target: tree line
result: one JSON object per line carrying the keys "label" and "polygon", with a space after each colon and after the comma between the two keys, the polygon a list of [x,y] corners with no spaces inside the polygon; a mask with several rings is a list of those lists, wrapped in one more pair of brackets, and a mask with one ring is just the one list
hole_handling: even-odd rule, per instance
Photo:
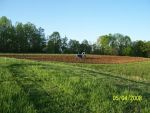
{"label": "tree line", "polygon": [[99,48],[101,53],[100,54],[116,55],[125,56],[133,56],[146,57],[150,57],[150,41],[144,41],[140,40],[136,41],[131,41],[131,38],[129,36],[125,36],[121,34],[117,33],[113,34],[105,35],[99,37],[97,41],[98,44],[97,44]]}
{"label": "tree line", "polygon": [[66,37],[61,37],[59,32],[54,32],[50,35],[46,37],[44,31],[45,30],[41,27],[37,28],[35,25],[29,22],[24,24],[20,22],[15,22],[17,23],[13,26],[11,20],[4,16],[3,15],[0,19],[0,52],[3,53],[55,53],[60,54],[58,53],[65,54],[75,54],[83,52],[85,52],[89,54],[93,54],[112,55],[133,56],[148,57],[150,57],[150,41],[141,41],[143,40],[135,41],[131,41],[131,39],[129,36],[125,36],[119,33],[104,35],[100,36],[95,43],[91,43],[85,39],[80,43],[79,41],[71,39],[70,40],[65,36]]}

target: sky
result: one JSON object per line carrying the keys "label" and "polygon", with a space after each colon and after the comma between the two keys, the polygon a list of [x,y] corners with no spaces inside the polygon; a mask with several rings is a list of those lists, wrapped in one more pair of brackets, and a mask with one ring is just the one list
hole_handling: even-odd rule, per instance
{"label": "sky", "polygon": [[62,38],[66,36],[69,38],[79,40],[80,42],[85,39],[89,40],[91,43],[96,42],[97,38],[102,35],[105,35],[110,33],[114,34],[115,33],[119,33],[130,36],[133,41],[138,40],[143,40],[147,41],[150,40],[150,0],[0,0],[0,17],[5,16],[11,19],[12,23],[15,25],[16,22],[20,22],[24,23],[30,22],[34,24],[38,27],[44,28],[46,36],[51,35],[54,31],[58,31],[61,35]]}

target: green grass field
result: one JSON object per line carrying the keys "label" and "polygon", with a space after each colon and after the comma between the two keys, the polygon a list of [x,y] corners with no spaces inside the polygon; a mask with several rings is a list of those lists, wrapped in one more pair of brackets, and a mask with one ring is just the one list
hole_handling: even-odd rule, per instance
{"label": "green grass field", "polygon": [[[51,62],[41,62],[26,60],[22,60],[7,58],[0,58],[0,113],[150,113],[150,61],[144,62],[121,64],[91,64],[73,63]],[[137,96],[142,98],[141,100],[137,100]],[[114,100],[114,96],[116,100]]]}

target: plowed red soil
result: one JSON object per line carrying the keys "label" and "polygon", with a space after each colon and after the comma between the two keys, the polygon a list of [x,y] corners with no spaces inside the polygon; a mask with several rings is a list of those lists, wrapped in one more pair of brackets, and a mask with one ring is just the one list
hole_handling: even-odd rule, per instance
{"label": "plowed red soil", "polygon": [[136,57],[122,56],[117,56],[101,55],[86,55],[86,58],[77,58],[76,55],[66,55],[68,54],[63,55],[51,54],[52,55],[48,54],[0,54],[0,57],[5,57],[21,59],[27,59],[41,61],[58,61],[62,62],[79,63],[86,63],[101,64],[105,64],[122,63],[126,63],[133,62],[146,61],[150,60],[149,58]]}

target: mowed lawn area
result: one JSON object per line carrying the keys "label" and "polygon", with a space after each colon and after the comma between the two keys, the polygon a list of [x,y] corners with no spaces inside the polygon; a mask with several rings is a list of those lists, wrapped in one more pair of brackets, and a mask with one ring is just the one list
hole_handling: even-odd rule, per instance
{"label": "mowed lawn area", "polygon": [[[116,64],[94,64],[76,63],[54,62],[47,62],[27,60],[11,58],[6,58],[2,57],[4,58],[0,58],[0,113],[150,113],[150,61],[136,62],[132,63]],[[136,97],[143,97],[138,100],[135,96]]]}

